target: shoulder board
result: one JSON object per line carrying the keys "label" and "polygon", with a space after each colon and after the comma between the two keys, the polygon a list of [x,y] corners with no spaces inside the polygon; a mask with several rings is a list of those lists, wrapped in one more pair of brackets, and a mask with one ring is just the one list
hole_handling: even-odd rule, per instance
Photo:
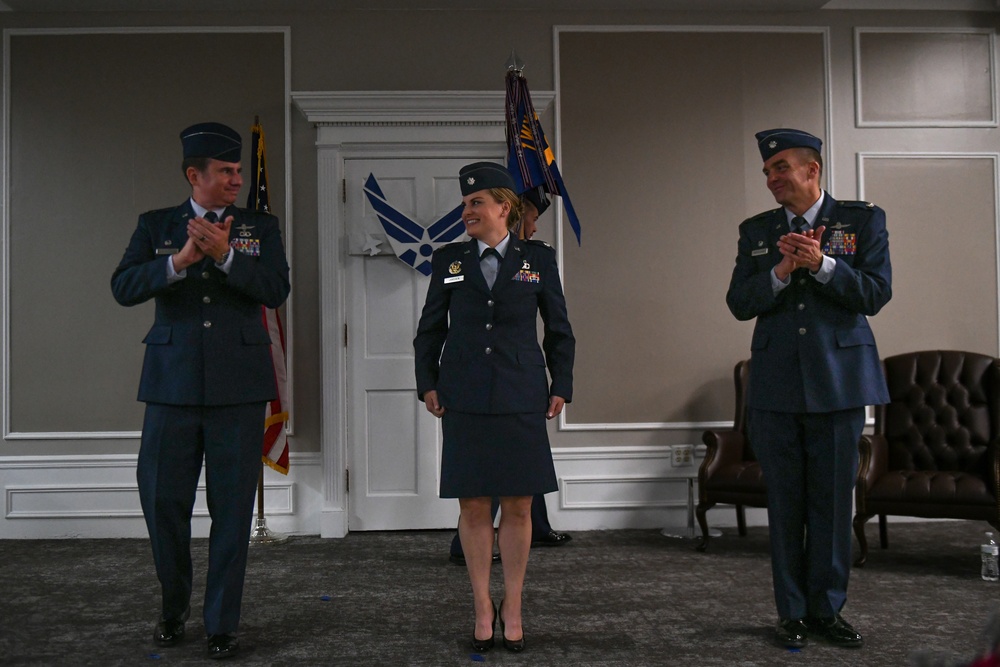
{"label": "shoulder board", "polygon": [[530,240],[530,239],[523,242],[534,246],[538,246],[550,249],[550,250],[554,250],[554,248],[546,242],[541,240]]}
{"label": "shoulder board", "polygon": [[172,213],[178,209],[177,205],[176,206],[168,207],[147,211],[142,215],[161,215],[168,214]]}
{"label": "shoulder board", "polygon": [[769,217],[781,210],[780,208],[776,209],[771,209],[760,213],[747,219],[746,222],[748,222]]}
{"label": "shoulder board", "polygon": [[448,249],[455,248],[464,245],[467,241],[459,241],[457,242],[453,242],[442,245],[435,249],[434,253],[442,252]]}
{"label": "shoulder board", "polygon": [[875,204],[870,202],[846,200],[848,201],[838,201],[838,205],[840,206],[852,208],[860,208],[871,209],[875,208]]}

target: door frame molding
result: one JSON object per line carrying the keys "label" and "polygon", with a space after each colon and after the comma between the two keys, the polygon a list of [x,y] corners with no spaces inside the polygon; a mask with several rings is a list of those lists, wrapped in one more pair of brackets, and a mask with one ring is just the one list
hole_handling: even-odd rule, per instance
{"label": "door frame molding", "polygon": [[[344,537],[349,532],[346,481],[348,454],[347,357],[343,339],[346,322],[346,211],[342,193],[345,159],[466,158],[473,160],[483,155],[505,154],[504,92],[493,91],[384,91],[328,92],[303,91],[291,93],[292,102],[316,128],[317,171],[321,376],[321,438],[323,501],[319,524],[321,537]],[[535,91],[532,98],[538,110],[546,109],[556,95],[551,91]]]}

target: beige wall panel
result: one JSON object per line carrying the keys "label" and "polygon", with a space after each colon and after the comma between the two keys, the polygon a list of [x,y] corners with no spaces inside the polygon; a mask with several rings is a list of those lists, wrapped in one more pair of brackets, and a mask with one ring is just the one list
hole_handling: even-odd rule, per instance
{"label": "beige wall panel", "polygon": [[[798,126],[822,135],[825,128],[823,42],[822,33],[726,33],[645,32],[639,33],[562,33],[559,40],[563,162],[561,168],[583,226],[583,245],[577,248],[567,227],[564,233],[564,266],[567,297],[578,342],[574,400],[566,416],[569,424],[692,422],[731,419],[733,394],[731,375],[735,361],[749,356],[750,323],[737,323],[724,302],[736,253],[737,226],[746,216],[775,205],[765,187],[753,131],[779,126]],[[779,75],[769,66],[776,41],[797,58],[784,60]]]}
{"label": "beige wall panel", "polygon": [[[249,141],[249,128],[258,113],[268,135],[269,179],[274,210],[284,211],[284,65],[283,34],[141,34],[12,35],[10,42],[10,388],[10,425],[13,432],[82,432],[139,431],[143,406],[135,401],[144,347],[141,342],[153,319],[152,303],[129,309],[117,305],[110,292],[110,277],[122,255],[142,211],[180,204],[191,193],[181,174],[180,130],[196,121],[217,120],[233,126]],[[244,167],[250,164],[245,146]]]}
{"label": "beige wall panel", "polygon": [[991,158],[867,157],[862,162],[865,198],[886,209],[893,274],[893,298],[871,322],[882,356],[925,349],[958,349],[992,355],[998,354],[996,163]]}
{"label": "beige wall panel", "polygon": [[888,32],[859,30],[858,34],[859,124],[892,125],[977,125],[995,123],[993,50],[991,34],[986,32]]}

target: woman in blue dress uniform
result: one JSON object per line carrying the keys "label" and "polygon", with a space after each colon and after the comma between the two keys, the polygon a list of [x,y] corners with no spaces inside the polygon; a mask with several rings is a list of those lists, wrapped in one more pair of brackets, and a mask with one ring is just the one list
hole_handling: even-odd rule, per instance
{"label": "woman in blue dress uniform", "polygon": [[[462,167],[459,175],[464,207],[462,215],[469,241],[442,246],[433,255],[431,280],[414,343],[418,395],[432,414],[443,419],[441,497],[459,497],[461,510],[459,531],[473,591],[476,619],[472,646],[481,652],[493,646],[494,625],[499,621],[505,648],[515,651],[523,650],[521,595],[531,540],[530,510],[533,494],[550,492],[558,489],[544,420],[555,418],[572,398],[572,370],[575,347],[553,249],[540,241],[522,241],[508,231],[517,224],[523,208],[509,171],[497,163],[481,162]],[[490,508],[492,496],[500,496],[501,518],[497,537],[503,564],[505,593],[498,610],[489,592],[494,532]],[[545,329],[541,347],[537,340],[537,317],[540,312]]]}

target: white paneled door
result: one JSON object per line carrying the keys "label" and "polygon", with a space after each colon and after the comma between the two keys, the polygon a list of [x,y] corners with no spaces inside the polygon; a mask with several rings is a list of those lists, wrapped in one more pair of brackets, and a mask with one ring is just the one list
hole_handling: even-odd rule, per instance
{"label": "white paneled door", "polygon": [[[399,212],[426,228],[461,202],[457,178],[458,169],[471,159],[349,159],[345,161],[347,280],[345,287],[347,308],[347,388],[349,491],[349,530],[387,530],[444,528],[457,526],[458,501],[438,498],[440,467],[440,421],[429,414],[416,397],[412,342],[430,279],[396,257],[364,192],[365,184],[373,174],[386,201]],[[379,241],[378,254],[372,254],[372,239]]]}

